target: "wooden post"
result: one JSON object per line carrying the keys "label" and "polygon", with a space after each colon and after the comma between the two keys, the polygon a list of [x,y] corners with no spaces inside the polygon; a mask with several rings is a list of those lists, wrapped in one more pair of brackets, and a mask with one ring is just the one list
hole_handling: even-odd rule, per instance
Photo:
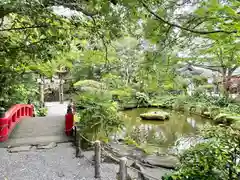
{"label": "wooden post", "polygon": [[59,98],[60,104],[63,104],[63,100],[64,102],[63,97],[63,80],[62,75],[60,75],[60,79],[59,90]]}
{"label": "wooden post", "polygon": [[81,135],[80,137],[79,132],[76,132],[77,130],[76,126],[75,128],[75,137],[76,151],[76,157],[78,157],[82,158],[83,157],[82,146],[81,144],[82,140]]}
{"label": "wooden post", "polygon": [[[77,128],[75,124],[74,129],[74,140],[76,147],[77,145]],[[79,135],[79,134],[78,133],[78,135]]]}
{"label": "wooden post", "polygon": [[82,150],[81,147],[81,139],[79,136],[78,141],[76,149],[76,157],[78,157],[82,158],[83,156]]}
{"label": "wooden post", "polygon": [[121,159],[120,157],[120,163],[119,172],[119,176],[120,180],[127,180],[127,165],[126,167],[127,162],[127,158],[126,157],[122,157]]}
{"label": "wooden post", "polygon": [[44,78],[41,74],[40,77],[40,104],[41,102],[40,107],[44,107]]}
{"label": "wooden post", "polygon": [[94,155],[95,161],[95,178],[100,178],[100,168],[101,156],[101,152],[100,141],[95,141],[95,157]]}

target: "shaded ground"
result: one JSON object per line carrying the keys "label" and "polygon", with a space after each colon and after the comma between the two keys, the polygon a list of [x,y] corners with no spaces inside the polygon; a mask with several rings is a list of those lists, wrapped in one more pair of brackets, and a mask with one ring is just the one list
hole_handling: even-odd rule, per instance
{"label": "shaded ground", "polygon": [[[0,162],[0,179],[13,180],[62,180],[95,180],[94,175],[94,168],[89,161],[85,158],[80,159],[75,157],[75,150],[70,143],[66,143],[62,144],[58,144],[58,146],[52,149],[48,150],[33,150],[29,152],[9,153],[8,154],[7,149],[0,148],[0,155],[1,153]],[[102,170],[101,175],[103,180],[116,180],[116,173],[118,170],[118,166],[110,164],[102,164]]]}

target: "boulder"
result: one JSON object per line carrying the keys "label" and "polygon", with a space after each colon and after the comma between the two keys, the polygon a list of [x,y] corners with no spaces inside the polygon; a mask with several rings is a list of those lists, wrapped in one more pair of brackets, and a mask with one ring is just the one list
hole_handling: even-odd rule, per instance
{"label": "boulder", "polygon": [[174,169],[178,166],[179,162],[179,160],[176,156],[168,155],[157,156],[155,155],[148,155],[150,156],[145,156],[147,157],[142,158],[141,162],[144,164],[152,165],[154,167],[160,167],[170,169]]}
{"label": "boulder", "polygon": [[214,118],[214,122],[217,124],[224,124],[229,125],[234,123],[240,121],[240,116],[229,114],[219,113],[221,114],[219,114]]}
{"label": "boulder", "polygon": [[164,168],[156,167],[152,168],[151,166],[151,168],[143,166],[139,163],[135,161],[131,166],[132,168],[137,169],[139,173],[138,172],[138,176],[137,179],[142,180],[147,180],[158,179],[162,179],[162,177],[163,177],[167,174],[171,172],[170,170]]}
{"label": "boulder", "polygon": [[204,113],[203,111],[203,116],[206,117],[210,118],[211,113],[207,111],[205,111]]}

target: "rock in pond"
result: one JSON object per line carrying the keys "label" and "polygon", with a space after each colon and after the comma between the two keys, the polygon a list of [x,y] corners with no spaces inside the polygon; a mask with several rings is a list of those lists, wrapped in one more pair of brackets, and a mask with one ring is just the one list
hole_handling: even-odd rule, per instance
{"label": "rock in pond", "polygon": [[160,111],[153,111],[155,112],[151,112],[140,114],[140,117],[144,120],[165,120],[169,119],[169,113]]}

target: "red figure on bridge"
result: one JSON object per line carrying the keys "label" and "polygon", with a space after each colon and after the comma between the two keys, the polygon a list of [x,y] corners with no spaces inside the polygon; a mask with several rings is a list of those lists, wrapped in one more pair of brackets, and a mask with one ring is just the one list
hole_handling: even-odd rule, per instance
{"label": "red figure on bridge", "polygon": [[72,100],[68,106],[67,113],[65,116],[65,132],[67,136],[71,136],[73,132],[74,128],[74,119],[75,109],[76,111],[74,104],[73,105]]}

